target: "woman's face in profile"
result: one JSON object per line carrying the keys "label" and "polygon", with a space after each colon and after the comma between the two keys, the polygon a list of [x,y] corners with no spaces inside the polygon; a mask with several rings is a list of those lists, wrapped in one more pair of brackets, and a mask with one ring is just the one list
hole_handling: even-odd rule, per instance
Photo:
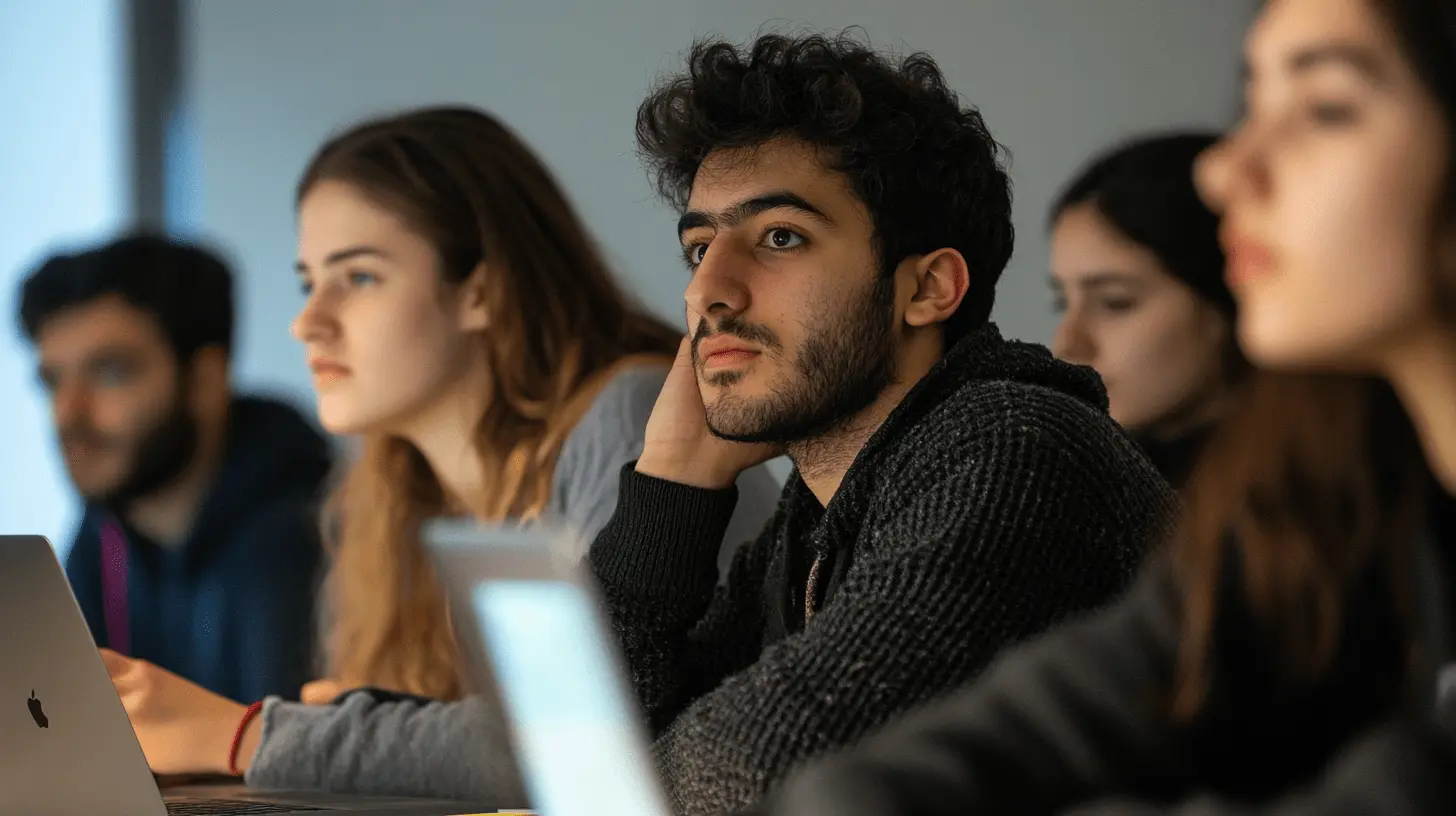
{"label": "woman's face in profile", "polygon": [[1056,220],[1051,239],[1051,275],[1059,321],[1051,348],[1060,359],[1094,368],[1105,382],[1112,418],[1131,431],[1142,433],[1176,433],[1207,420],[1218,404],[1228,378],[1224,366],[1230,339],[1229,319],[1182,282],[1169,274],[1153,252],[1122,235],[1090,202],[1068,208]]}
{"label": "woman's face in profile", "polygon": [[1222,235],[1229,260],[1227,275],[1240,307],[1238,336],[1247,356],[1262,366],[1377,370],[1391,351],[1437,319],[1429,294],[1437,202],[1448,174],[1447,137],[1442,110],[1407,62],[1392,29],[1369,0],[1271,0],[1247,37],[1246,117],[1240,127],[1200,159],[1197,175],[1200,190],[1212,208],[1222,215]]}
{"label": "woman's face in profile", "polygon": [[410,423],[420,421],[448,392],[472,353],[479,353],[479,309],[466,308],[451,286],[444,285],[438,255],[432,245],[390,212],[347,183],[323,180],[306,194],[299,206],[298,272],[308,300],[294,322],[293,333],[305,346],[315,386],[321,425],[334,434],[407,433]]}

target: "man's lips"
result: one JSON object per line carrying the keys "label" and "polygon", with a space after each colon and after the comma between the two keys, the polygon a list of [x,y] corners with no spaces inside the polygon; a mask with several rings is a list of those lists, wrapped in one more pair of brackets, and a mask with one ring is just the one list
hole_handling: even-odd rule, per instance
{"label": "man's lips", "polygon": [[697,351],[698,357],[704,368],[720,368],[740,365],[757,357],[761,353],[744,342],[730,336],[709,337],[700,342]]}
{"label": "man's lips", "polygon": [[709,368],[718,368],[736,366],[747,362],[758,356],[758,352],[741,349],[734,349],[710,354],[704,360],[704,367]]}

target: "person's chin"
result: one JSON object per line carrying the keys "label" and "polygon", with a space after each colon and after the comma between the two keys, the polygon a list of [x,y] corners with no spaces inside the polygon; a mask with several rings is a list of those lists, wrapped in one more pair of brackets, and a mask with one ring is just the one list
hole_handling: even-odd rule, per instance
{"label": "person's chin", "polygon": [[121,490],[126,486],[129,476],[125,474],[107,474],[103,477],[93,478],[83,483],[75,482],[77,491],[85,501],[106,506],[113,506]]}
{"label": "person's chin", "polygon": [[88,503],[106,503],[109,498],[115,495],[120,486],[119,482],[113,481],[104,483],[98,482],[82,483],[75,483],[78,494]]}
{"label": "person's chin", "polygon": [[736,398],[752,398],[759,395],[765,390],[760,383],[768,378],[761,361],[754,361],[741,366],[722,369],[710,369],[702,372],[699,378],[700,387],[706,399],[714,395],[732,396]]}
{"label": "person's chin", "polygon": [[1281,315],[1254,313],[1240,316],[1238,342],[1246,357],[1258,367],[1273,370],[1343,368],[1342,344],[1323,336],[1317,327],[1299,325]]}
{"label": "person's chin", "polygon": [[67,462],[67,471],[71,481],[77,492],[89,501],[108,495],[119,487],[123,479],[116,469],[89,464],[74,464]]}
{"label": "person's chin", "polygon": [[1238,334],[1238,345],[1249,361],[1260,367],[1277,369],[1288,363],[1287,353],[1282,344],[1266,330],[1254,327],[1246,320],[1242,320]]}
{"label": "person's chin", "polygon": [[338,401],[321,398],[318,402],[318,418],[321,427],[330,434],[343,436],[360,434],[368,431],[370,423],[363,421],[356,410],[351,406],[342,404]]}
{"label": "person's chin", "polygon": [[748,406],[752,406],[771,399],[773,392],[749,381],[740,381],[733,383],[718,385],[705,385],[701,391],[705,407],[711,410],[714,406],[731,407],[736,410],[741,410]]}
{"label": "person's chin", "polygon": [[748,418],[735,413],[725,414],[709,410],[707,418],[708,429],[716,438],[727,441],[740,442],[751,442],[758,441],[766,428],[748,424]]}

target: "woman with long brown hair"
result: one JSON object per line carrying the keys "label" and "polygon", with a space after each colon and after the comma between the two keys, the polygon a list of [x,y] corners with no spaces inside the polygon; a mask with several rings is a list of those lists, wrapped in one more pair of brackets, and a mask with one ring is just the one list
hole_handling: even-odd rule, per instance
{"label": "woman with long brown hair", "polygon": [[1185,516],[1171,550],[1125,601],[1008,656],[974,687],[801,776],[780,793],[776,812],[797,814],[1180,814],[1456,814],[1456,687],[1451,635],[1456,617],[1456,209],[1456,3],[1452,0],[1270,0],[1248,37],[1247,115],[1239,127],[1200,160],[1199,189],[1221,217],[1228,278],[1239,305],[1237,336],[1246,355],[1262,369],[1237,397],[1191,480]]}
{"label": "woman with long brown hair", "polygon": [[[370,689],[324,707],[270,700],[254,707],[216,697],[152,666],[107,654],[108,664],[153,769],[158,772],[246,772],[249,782],[261,787],[504,797],[504,804],[522,804],[502,720],[491,702],[468,692],[443,596],[418,537],[421,521],[446,514],[490,522],[547,520],[568,525],[589,541],[614,511],[620,470],[641,453],[643,431],[682,334],[630,304],[548,169],[513,133],[484,112],[462,108],[431,108],[363,123],[332,139],[315,154],[298,187],[298,276],[308,298],[292,329],[305,348],[326,430],[362,437],[362,451],[336,494],[325,524],[332,534],[323,645],[328,678],[303,694],[316,702],[345,689]],[[744,540],[773,513],[779,491],[762,469],[745,477],[734,541]]]}

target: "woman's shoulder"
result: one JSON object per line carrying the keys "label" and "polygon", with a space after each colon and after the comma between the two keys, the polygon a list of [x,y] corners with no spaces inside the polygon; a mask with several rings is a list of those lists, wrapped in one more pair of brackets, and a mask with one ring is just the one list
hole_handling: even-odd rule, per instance
{"label": "woman's shoulder", "polygon": [[611,369],[603,386],[595,402],[599,403],[610,400],[610,394],[625,395],[647,393],[655,400],[671,368],[672,358],[644,355],[624,359]]}
{"label": "woman's shoulder", "polygon": [[671,367],[671,359],[642,356],[625,359],[607,374],[573,432],[573,436],[580,434],[596,434],[604,428],[634,428],[640,436]]}

